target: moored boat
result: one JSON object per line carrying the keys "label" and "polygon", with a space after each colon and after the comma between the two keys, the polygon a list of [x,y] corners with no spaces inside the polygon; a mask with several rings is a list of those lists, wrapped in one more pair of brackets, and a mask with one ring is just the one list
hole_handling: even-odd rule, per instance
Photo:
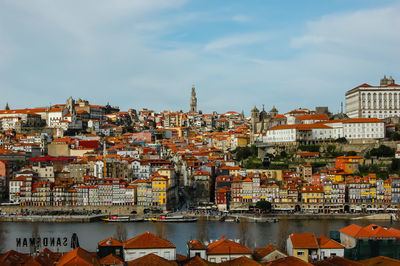
{"label": "moored boat", "polygon": [[130,221],[130,217],[128,216],[111,216],[107,218],[102,218],[103,221],[110,222],[128,222]]}
{"label": "moored boat", "polygon": [[151,218],[151,221],[156,222],[196,222],[197,220],[198,219],[193,217],[175,216],[160,216],[156,218]]}

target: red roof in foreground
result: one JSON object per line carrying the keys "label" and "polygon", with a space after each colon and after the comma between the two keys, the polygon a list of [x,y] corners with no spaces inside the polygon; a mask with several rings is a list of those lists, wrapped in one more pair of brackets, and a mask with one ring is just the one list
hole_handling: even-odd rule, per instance
{"label": "red roof in foreground", "polygon": [[179,265],[174,261],[170,261],[163,258],[152,253],[150,254],[149,254],[139,258],[132,261],[127,262],[126,265],[130,266],[134,266],[153,265]]}
{"label": "red roof in foreground", "polygon": [[58,262],[57,265],[100,265],[99,261],[97,257],[91,253],[79,247],[63,255]]}
{"label": "red roof in foreground", "polygon": [[115,239],[110,237],[111,238],[108,238],[104,240],[99,242],[98,245],[99,246],[122,246],[122,242],[119,241]]}
{"label": "red roof in foreground", "polygon": [[145,248],[174,248],[176,247],[172,243],[167,240],[160,238],[149,232],[147,232],[123,242],[123,247],[128,249]]}
{"label": "red roof in foreground", "polygon": [[253,255],[256,259],[260,260],[261,259],[272,252],[276,250],[276,247],[273,245],[269,244],[263,248],[255,248],[255,251]]}
{"label": "red roof in foreground", "polygon": [[395,259],[383,256],[379,256],[377,257],[371,258],[359,261],[363,264],[361,265],[370,266],[376,265],[395,266],[400,265],[400,260]]}
{"label": "red roof in foreground", "polygon": [[198,255],[187,260],[182,263],[183,266],[206,266],[217,265],[216,263],[212,263],[199,257]]}
{"label": "red roof in foreground", "polygon": [[339,232],[346,234],[355,238],[398,238],[400,234],[400,231],[396,229],[391,228],[389,229],[384,228],[375,224],[371,224],[363,228],[363,227],[353,224],[339,230]]}
{"label": "red roof in foreground", "polygon": [[289,236],[291,240],[294,249],[295,248],[309,248],[318,249],[318,244],[316,239],[313,233],[294,233],[296,234],[292,234]]}
{"label": "red roof in foreground", "polygon": [[344,246],[333,240],[322,235],[317,237],[317,241],[319,246],[319,248],[324,249],[343,249],[344,247]]}
{"label": "red roof in foreground", "polygon": [[101,259],[100,260],[100,264],[103,265],[111,265],[120,264],[122,265],[124,263],[122,259],[117,256],[113,255],[115,254],[110,253],[109,255]]}
{"label": "red roof in foreground", "polygon": [[244,256],[241,257],[237,258],[232,260],[219,263],[218,265],[225,266],[258,266],[263,265],[257,262],[256,261]]}
{"label": "red roof in foreground", "polygon": [[3,265],[21,265],[25,263],[32,258],[32,257],[26,254],[20,253],[16,251],[12,250],[9,251],[5,253],[0,256],[0,264]]}
{"label": "red roof in foreground", "polygon": [[363,264],[341,257],[335,256],[334,257],[328,258],[324,260],[320,261],[313,262],[314,265],[317,266],[362,266]]}
{"label": "red roof in foreground", "polygon": [[187,244],[190,249],[195,250],[205,250],[206,248],[202,242],[197,240],[190,240]]}
{"label": "red roof in foreground", "polygon": [[252,254],[252,250],[245,246],[230,240],[223,238],[219,240],[209,244],[207,248],[207,254],[248,254]]}
{"label": "red roof in foreground", "polygon": [[293,265],[298,266],[309,266],[313,265],[313,264],[306,262],[298,258],[292,256],[288,256],[271,262],[268,262],[264,265],[269,266],[289,266]]}

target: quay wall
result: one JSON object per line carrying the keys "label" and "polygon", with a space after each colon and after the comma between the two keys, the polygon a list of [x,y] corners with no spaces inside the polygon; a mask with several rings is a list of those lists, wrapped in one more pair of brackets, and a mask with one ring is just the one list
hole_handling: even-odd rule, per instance
{"label": "quay wall", "polygon": [[100,210],[102,215],[128,215],[132,214],[132,211],[136,211],[138,215],[143,213],[145,207],[136,205],[131,206],[127,205],[114,205],[112,206],[1,206],[1,212],[7,213],[7,214],[23,212],[27,210],[32,211],[93,211]]}

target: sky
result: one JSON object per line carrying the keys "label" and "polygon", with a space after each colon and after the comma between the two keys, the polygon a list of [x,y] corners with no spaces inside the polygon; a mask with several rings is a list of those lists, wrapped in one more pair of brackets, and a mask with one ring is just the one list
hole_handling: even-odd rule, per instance
{"label": "sky", "polygon": [[363,83],[377,85],[384,74],[400,81],[400,1],[380,0],[302,0],[237,1],[189,0],[117,0],[113,1],[97,0],[18,0],[2,0],[0,7],[0,109],[8,102],[11,108],[36,107],[64,103],[68,97],[87,99],[93,104],[119,106],[122,110],[148,108],[156,111],[169,110],[189,110],[191,86],[195,84],[199,110],[206,112],[244,111],[248,116],[255,105],[261,110],[263,103],[268,112],[274,105],[282,113],[298,108],[313,109],[317,106],[328,106],[333,113],[340,112],[340,103],[344,102],[345,92]]}

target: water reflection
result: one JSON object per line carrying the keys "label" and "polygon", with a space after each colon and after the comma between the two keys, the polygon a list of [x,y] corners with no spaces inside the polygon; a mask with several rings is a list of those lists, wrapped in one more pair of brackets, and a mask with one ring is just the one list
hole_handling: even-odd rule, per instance
{"label": "water reflection", "polygon": [[286,245],[286,240],[289,234],[294,233],[313,233],[317,235],[323,234],[329,237],[329,231],[333,230],[337,230],[353,223],[363,226],[374,223],[382,226],[400,228],[397,222],[391,225],[389,221],[331,220],[295,220],[281,219],[279,223],[256,223],[248,222],[234,223],[200,220],[196,223],[152,223],[148,222],[126,223],[116,223],[118,224],[100,222],[94,223],[35,223],[17,223],[5,222],[0,224],[0,244],[2,248],[2,252],[12,249],[17,250],[16,245],[16,237],[31,237],[36,230],[41,237],[58,235],[70,237],[74,233],[78,234],[79,242],[81,247],[90,251],[96,251],[97,243],[109,237],[114,237],[121,240],[131,238],[145,232],[151,232],[169,240],[177,247],[177,253],[186,254],[186,243],[191,239],[196,238],[203,241],[220,239],[224,235],[229,239],[237,239],[253,248],[254,246],[261,247],[271,244],[277,245],[280,249],[284,250]]}

